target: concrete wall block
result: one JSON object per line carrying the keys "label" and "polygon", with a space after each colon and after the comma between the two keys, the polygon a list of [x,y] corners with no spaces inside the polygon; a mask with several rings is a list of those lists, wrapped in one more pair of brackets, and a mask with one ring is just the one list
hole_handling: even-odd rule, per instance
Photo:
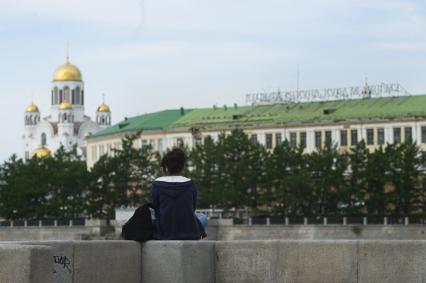
{"label": "concrete wall block", "polygon": [[216,282],[245,282],[249,283],[262,282],[325,282],[329,283],[336,282],[356,282],[357,263],[356,260],[357,256],[356,241],[310,241],[236,241],[234,242],[217,242],[216,247]]}
{"label": "concrete wall block", "polygon": [[2,244],[0,247],[0,282],[5,283],[13,283],[17,282],[22,283],[52,283],[51,268],[46,262],[49,262],[52,256],[52,252],[49,247],[41,246],[10,245]]}
{"label": "concrete wall block", "polygon": [[142,282],[147,283],[166,283],[170,282],[179,283],[211,283],[215,282],[215,243],[210,241],[150,241],[143,244],[142,253]]}
{"label": "concrete wall block", "polygon": [[389,240],[385,241],[360,241],[359,246],[359,283],[379,282],[396,283],[402,282],[406,283],[415,282],[426,282],[426,271],[425,267],[426,259],[426,241],[408,241]]}
{"label": "concrete wall block", "polygon": [[73,242],[74,250],[74,282],[83,283],[114,283],[118,282],[137,283],[141,283],[141,244],[131,241],[77,241]]}

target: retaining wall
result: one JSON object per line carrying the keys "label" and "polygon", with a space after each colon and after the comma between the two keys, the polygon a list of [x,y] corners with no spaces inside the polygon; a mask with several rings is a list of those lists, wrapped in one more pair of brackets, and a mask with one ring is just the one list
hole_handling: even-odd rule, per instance
{"label": "retaining wall", "polygon": [[283,239],[304,240],[326,240],[330,239],[339,240],[426,240],[426,225],[364,225],[290,225],[286,226],[282,225],[209,225],[208,232],[208,239],[213,240],[222,240],[226,241],[239,240],[279,240]]}
{"label": "retaining wall", "polygon": [[22,242],[4,243],[0,245],[0,282],[17,282],[21,283],[36,282],[83,282],[98,283],[120,282],[133,283],[192,282],[196,283],[231,282],[235,283],[242,282],[301,282],[305,283],[314,282],[426,282],[426,241],[418,240],[409,241],[333,240],[324,241],[271,240],[267,241],[151,241],[144,244],[128,241],[84,241]]}

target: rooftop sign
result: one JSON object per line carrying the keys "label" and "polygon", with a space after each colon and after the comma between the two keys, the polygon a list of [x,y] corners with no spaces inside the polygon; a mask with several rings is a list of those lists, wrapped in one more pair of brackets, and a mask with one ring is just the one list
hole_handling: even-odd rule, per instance
{"label": "rooftop sign", "polygon": [[383,83],[378,85],[371,85],[366,84],[363,86],[353,87],[335,88],[317,89],[307,90],[285,91],[265,92],[249,94],[246,95],[246,104],[269,104],[295,102],[308,102],[323,101],[338,100],[357,99],[377,97],[403,96],[410,95],[399,83],[387,84]]}

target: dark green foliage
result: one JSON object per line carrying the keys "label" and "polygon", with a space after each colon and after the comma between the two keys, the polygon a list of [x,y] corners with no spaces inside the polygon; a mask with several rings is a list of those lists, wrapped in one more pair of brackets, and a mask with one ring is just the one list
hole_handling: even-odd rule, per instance
{"label": "dark green foliage", "polygon": [[[242,130],[234,130],[229,133],[220,134],[215,140],[208,136],[192,148],[182,147],[188,157],[184,174],[192,178],[198,187],[198,208],[214,207],[228,209],[247,208],[258,213],[295,216],[340,215],[352,216],[357,215],[411,215],[424,213],[425,201],[423,166],[425,161],[418,147],[411,142],[395,145],[387,145],[370,152],[363,141],[346,153],[339,152],[334,145],[327,143],[319,150],[308,155],[303,148],[294,148],[286,141],[276,146],[272,152],[259,143],[251,141]],[[112,155],[102,156],[89,172],[75,149],[69,152],[61,148],[51,157],[24,161],[13,156],[0,167],[0,216],[7,219],[74,218],[78,217],[113,218],[115,208],[123,206],[138,206],[150,200],[151,181],[162,173],[159,166],[160,155],[152,150],[151,146],[138,147],[140,133],[123,139],[121,147],[113,150]]]}
{"label": "dark green foliage", "polygon": [[141,147],[134,146],[140,134],[136,134],[123,139],[120,149],[113,149],[113,156],[102,156],[99,161],[95,164],[90,173],[90,181],[87,193],[87,213],[90,217],[99,218],[113,218],[115,207],[125,206],[136,207],[150,200],[150,185],[152,180],[158,171],[158,156],[153,152],[152,147],[148,145]]}
{"label": "dark green foliage", "polygon": [[25,162],[21,159],[14,156],[4,163],[0,170],[0,180],[5,184],[1,187],[0,194],[0,213],[2,217],[9,219],[33,219],[54,218],[58,219],[73,218],[81,216],[84,210],[84,194],[88,180],[88,174],[86,168],[86,163],[78,155],[75,149],[71,151],[67,152],[61,147],[54,157],[50,157],[41,159],[33,158]]}

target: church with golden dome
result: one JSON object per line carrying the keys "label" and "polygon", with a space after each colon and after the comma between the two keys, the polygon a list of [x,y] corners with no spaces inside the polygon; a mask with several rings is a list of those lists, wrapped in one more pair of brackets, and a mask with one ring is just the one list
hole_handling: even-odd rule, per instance
{"label": "church with golden dome", "polygon": [[51,104],[50,114],[42,118],[39,108],[33,101],[26,109],[24,122],[25,126],[25,132],[23,136],[25,158],[28,159],[34,156],[40,158],[51,156],[61,145],[66,149],[72,149],[75,145],[79,153],[86,157],[86,138],[111,125],[111,112],[110,107],[103,102],[96,110],[95,117],[95,121],[85,114],[85,91],[84,84],[81,72],[77,66],[73,65],[67,56],[66,63],[58,67],[55,71],[53,75],[52,85],[50,98]]}

